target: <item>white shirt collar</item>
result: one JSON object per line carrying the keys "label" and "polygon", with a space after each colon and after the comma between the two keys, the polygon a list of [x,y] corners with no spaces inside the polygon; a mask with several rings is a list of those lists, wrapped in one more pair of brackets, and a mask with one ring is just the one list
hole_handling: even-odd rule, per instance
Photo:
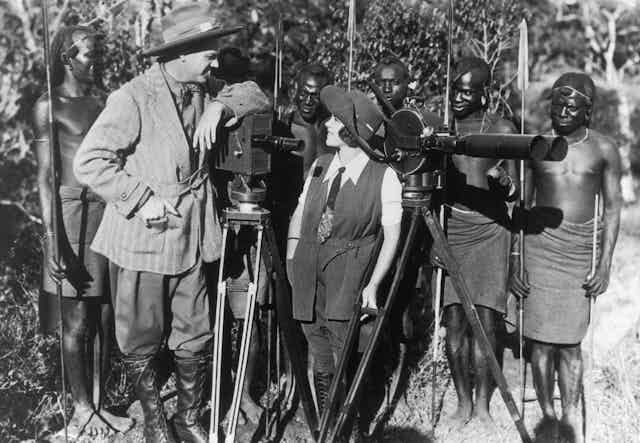
{"label": "white shirt collar", "polygon": [[362,150],[352,159],[347,164],[343,164],[337,152],[334,156],[329,166],[323,181],[324,182],[334,178],[337,173],[339,168],[344,166],[345,170],[343,176],[342,184],[346,183],[345,177],[352,180],[355,185],[368,162],[369,158]]}

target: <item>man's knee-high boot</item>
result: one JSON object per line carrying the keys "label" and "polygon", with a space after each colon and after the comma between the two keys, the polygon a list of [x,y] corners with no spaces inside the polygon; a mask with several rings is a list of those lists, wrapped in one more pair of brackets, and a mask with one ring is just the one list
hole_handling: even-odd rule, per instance
{"label": "man's knee-high boot", "polygon": [[319,371],[314,372],[314,384],[318,406],[319,415],[322,416],[323,412],[327,405],[331,383],[334,375],[327,372]]}
{"label": "man's knee-high boot", "polygon": [[155,363],[156,355],[146,355],[142,356],[134,355],[126,355],[123,359],[126,365],[127,372],[134,382],[134,386],[137,398],[140,401],[144,417],[144,435],[146,443],[176,443],[170,430],[169,430],[157,383],[157,379]]}
{"label": "man's knee-high boot", "polygon": [[206,443],[208,440],[208,434],[201,425],[199,421],[200,415],[200,411],[203,401],[203,394],[208,362],[210,359],[210,354],[200,354],[190,357],[175,357],[176,381],[176,387],[178,392],[177,405],[177,411],[173,419],[173,424],[176,436],[180,442],[195,443]]}

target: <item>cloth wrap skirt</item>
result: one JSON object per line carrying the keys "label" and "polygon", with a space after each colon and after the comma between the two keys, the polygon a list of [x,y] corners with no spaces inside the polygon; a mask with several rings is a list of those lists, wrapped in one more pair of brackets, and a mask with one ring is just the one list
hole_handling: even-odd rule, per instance
{"label": "cloth wrap skirt", "polygon": [[530,292],[524,303],[524,335],[528,338],[543,342],[558,344],[576,344],[582,341],[585,336],[590,318],[590,302],[582,285],[590,271],[593,237],[593,220],[581,224],[562,221],[557,227],[548,225],[542,215],[538,213],[538,217],[530,217],[525,238],[525,263],[531,288]]}
{"label": "cloth wrap skirt", "polygon": [[[505,313],[506,307],[508,272],[508,257],[510,250],[510,233],[507,228],[508,218],[506,211],[495,220],[475,211],[463,210],[451,207],[451,214],[447,221],[447,239],[456,260],[459,265],[466,284],[469,289],[473,304],[489,308],[501,313]],[[447,275],[445,275],[443,307],[460,303],[459,297]]]}
{"label": "cloth wrap skirt", "polygon": [[[84,299],[97,299],[103,296],[106,303],[109,299],[107,291],[108,285],[108,260],[103,256],[93,251],[90,247],[103,215],[105,204],[101,198],[86,188],[80,187],[60,186],[59,190],[60,202],[60,212],[62,216],[59,243],[60,253],[67,267],[67,278],[62,281],[62,295],[69,298]],[[57,301],[55,297],[56,291],[56,285],[47,272],[47,264],[44,262],[42,289],[39,312],[42,331],[53,331],[57,327],[58,317]]]}

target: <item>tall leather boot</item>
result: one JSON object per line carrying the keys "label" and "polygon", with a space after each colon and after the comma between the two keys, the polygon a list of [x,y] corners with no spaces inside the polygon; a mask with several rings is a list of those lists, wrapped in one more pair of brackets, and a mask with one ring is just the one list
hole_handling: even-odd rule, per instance
{"label": "tall leather boot", "polygon": [[142,356],[134,355],[127,355],[123,357],[127,370],[128,374],[134,382],[134,386],[137,398],[140,401],[144,417],[144,435],[146,443],[176,443],[168,426],[156,379],[155,354]]}
{"label": "tall leather boot", "polygon": [[320,371],[314,371],[314,384],[318,406],[319,416],[321,417],[327,405],[328,398],[333,376],[334,375],[329,373]]}
{"label": "tall leather boot", "polygon": [[176,386],[178,395],[177,400],[177,411],[172,420],[176,436],[180,442],[195,443],[206,443],[208,440],[208,433],[201,425],[199,421],[201,406],[202,408],[204,387],[207,370],[207,364],[210,359],[210,354],[199,354],[189,358],[175,356],[175,360]]}

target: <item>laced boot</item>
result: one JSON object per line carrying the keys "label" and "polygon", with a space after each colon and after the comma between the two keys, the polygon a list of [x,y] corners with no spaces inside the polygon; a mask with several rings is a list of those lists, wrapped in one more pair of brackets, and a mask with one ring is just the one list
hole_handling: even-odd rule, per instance
{"label": "laced boot", "polygon": [[208,440],[208,434],[199,422],[200,410],[202,406],[204,387],[207,369],[207,364],[210,359],[208,354],[202,354],[191,357],[175,357],[176,379],[176,386],[178,394],[177,403],[177,411],[172,420],[176,436],[180,442],[195,443],[206,443]]}
{"label": "laced boot", "polygon": [[175,443],[173,436],[169,430],[156,380],[155,355],[147,355],[143,356],[131,355],[125,355],[124,360],[128,373],[134,383],[136,395],[141,404],[144,417],[144,435],[146,443]]}
{"label": "laced boot", "polygon": [[333,374],[328,373],[320,371],[316,371],[314,374],[314,383],[316,394],[317,401],[318,405],[319,417],[321,418],[325,409],[327,405],[329,394],[330,389],[333,377]]}

